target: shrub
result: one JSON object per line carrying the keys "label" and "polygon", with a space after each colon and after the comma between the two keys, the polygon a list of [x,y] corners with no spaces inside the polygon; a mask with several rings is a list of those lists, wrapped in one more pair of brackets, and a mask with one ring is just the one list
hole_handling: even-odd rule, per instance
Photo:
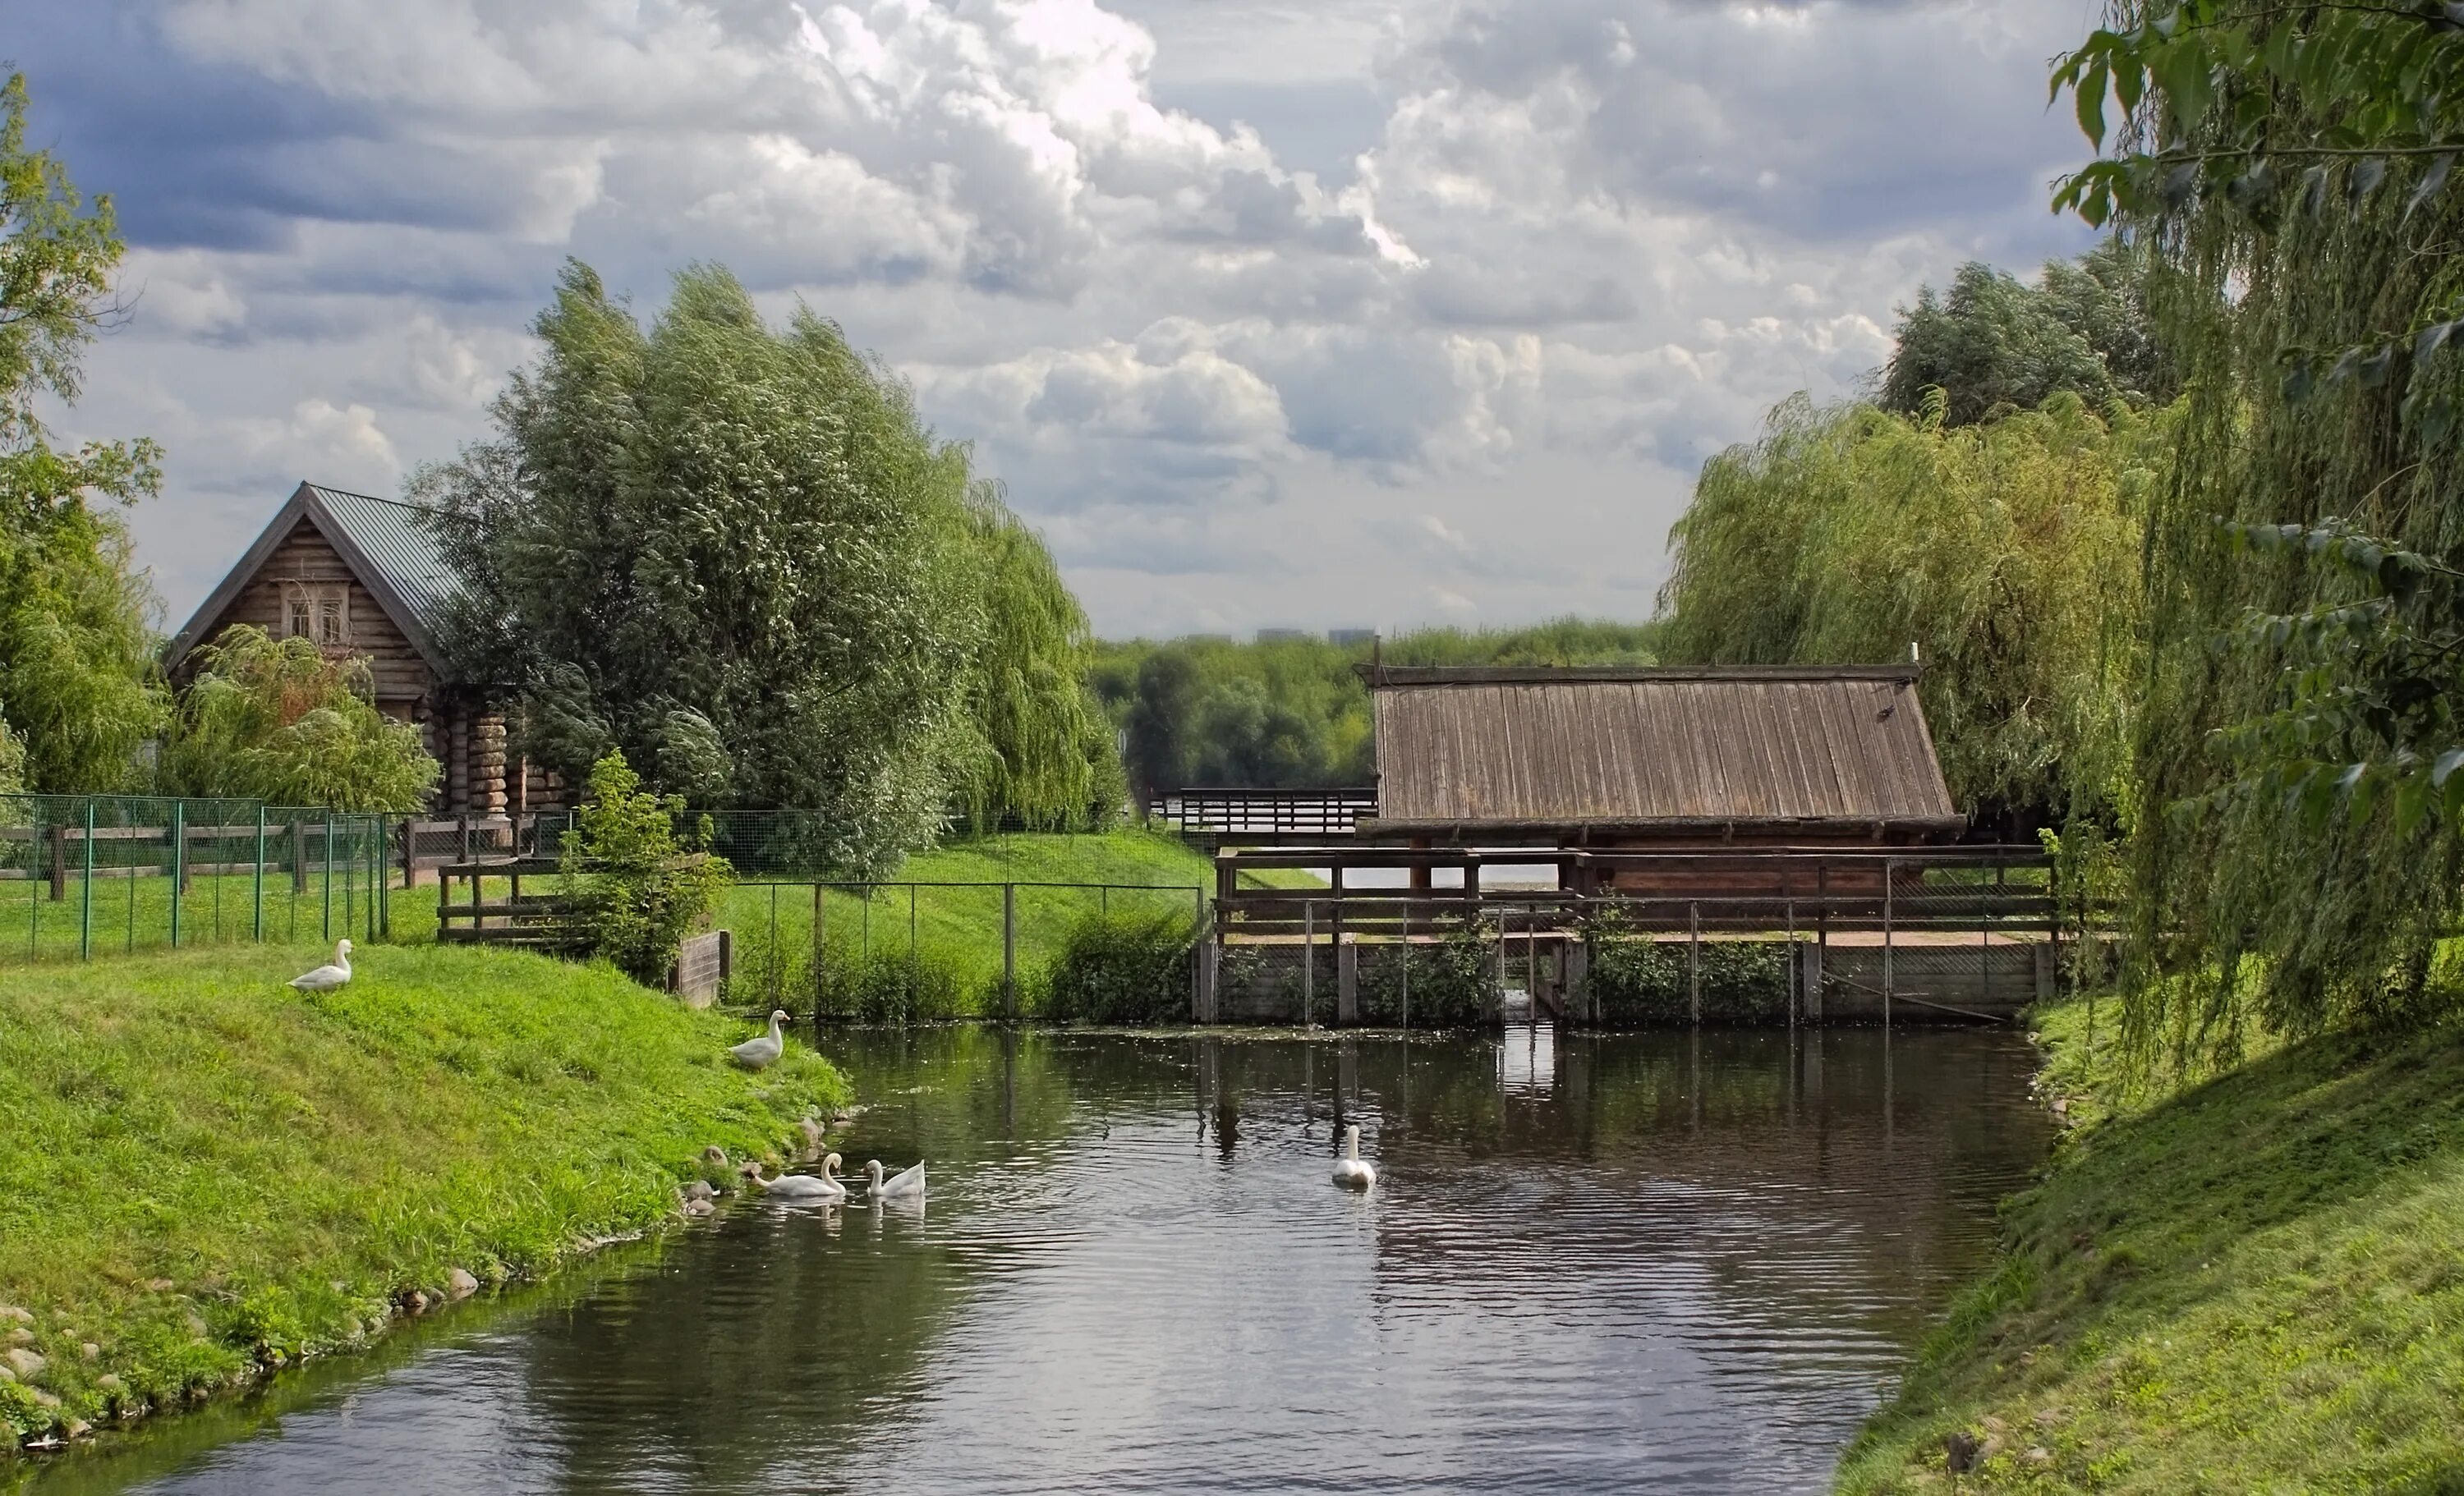
{"label": "shrub", "polygon": [[[1364,957],[1360,996],[1362,1021],[1376,1024],[1420,1028],[1474,1027],[1500,1021],[1496,977],[1496,928],[1485,922],[1465,917],[1448,928],[1438,944],[1381,948],[1373,963]],[[1405,974],[1409,970],[1409,1012],[1405,1013]]]}
{"label": "shrub", "polygon": [[1685,941],[1635,935],[1614,908],[1595,913],[1587,924],[1588,979],[1604,1027],[1681,1026],[1693,1021],[1692,986],[1699,979],[1702,1019],[1713,1023],[1749,1024],[1785,1022],[1791,990],[1787,944],[1774,941],[1702,941],[1699,950],[1699,969],[1689,974],[1689,955]]}
{"label": "shrub", "polygon": [[969,999],[970,976],[960,961],[928,946],[912,951],[899,947],[849,954],[833,948],[825,962],[816,1001],[819,1018],[832,1022],[890,1023],[944,1021],[973,1015],[979,1005]]}
{"label": "shrub", "polygon": [[308,637],[275,640],[261,628],[238,624],[194,652],[201,671],[184,695],[163,762],[170,788],[187,795],[259,799],[280,803],[397,814],[423,806],[441,770],[425,749],[417,726],[386,718],[375,706],[369,665],[364,659],[332,660]]}
{"label": "shrub", "polygon": [[1057,1021],[1103,1023],[1157,1023],[1182,1021],[1189,1013],[1194,944],[1188,918],[1153,911],[1145,913],[1095,913],[1083,916],[1070,928],[1050,969],[1039,1007],[1044,1016]]}
{"label": "shrub", "polygon": [[723,859],[683,847],[675,838],[674,818],[684,810],[682,800],[647,792],[620,751],[611,751],[593,766],[584,802],[562,841],[562,867],[578,936],[593,954],[604,957],[646,985],[662,985],[685,936],[707,922],[711,907],[732,872]]}

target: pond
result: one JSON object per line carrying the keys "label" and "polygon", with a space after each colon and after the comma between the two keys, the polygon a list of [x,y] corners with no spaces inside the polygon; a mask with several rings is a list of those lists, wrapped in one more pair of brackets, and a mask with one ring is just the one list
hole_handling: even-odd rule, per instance
{"label": "pond", "polygon": [[[1994,1207],[2044,1156],[2052,1126],[2027,1095],[2032,1051],[2010,1030],[1724,1032],[1574,1037],[1519,1028],[1486,1040],[1208,1034],[1150,1037],[973,1029],[825,1033],[822,1045],[857,1076],[869,1108],[834,1143],[854,1164],[929,1159],[933,1193],[921,1211],[746,1203],[702,1229],[533,1294],[446,1315],[374,1354],[287,1377],[256,1398],[171,1422],[119,1452],[65,1460],[36,1476],[35,1489],[188,1492],[463,1490],[1360,1491],[1417,1486],[1682,1491],[1815,1491],[1960,1281],[1991,1253]],[[1365,1197],[1328,1182],[1344,1122],[1357,1122],[1383,1177]]]}

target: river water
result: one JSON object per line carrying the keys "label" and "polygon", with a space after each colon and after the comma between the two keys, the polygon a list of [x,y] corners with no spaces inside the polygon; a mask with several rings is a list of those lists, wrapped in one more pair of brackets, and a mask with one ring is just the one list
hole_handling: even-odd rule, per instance
{"label": "river water", "polygon": [[[37,1490],[207,1493],[281,1491],[1356,1491],[1428,1488],[1815,1491],[1956,1286],[1991,1250],[1995,1200],[2023,1181],[2050,1145],[2050,1125],[2026,1095],[2032,1054],[2010,1031],[1715,1032],[1581,1038],[1510,1029],[1503,1040],[1089,1035],[955,1029],[824,1034],[869,1107],[834,1143],[852,1162],[929,1160],[933,1193],[922,1211],[739,1204],[716,1223],[505,1304],[465,1306],[372,1354],[294,1375],[249,1401],[174,1420],[119,1452],[67,1459],[35,1478]],[[1344,1121],[1357,1122],[1383,1177],[1365,1198],[1329,1184]]]}

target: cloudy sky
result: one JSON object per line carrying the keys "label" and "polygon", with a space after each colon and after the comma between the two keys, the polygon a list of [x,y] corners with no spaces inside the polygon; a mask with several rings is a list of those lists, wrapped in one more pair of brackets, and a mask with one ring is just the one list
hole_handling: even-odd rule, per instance
{"label": "cloudy sky", "polygon": [[1522,621],[1567,612],[1644,617],[1694,472],[1793,389],[1839,394],[1883,358],[1893,307],[1970,257],[2024,269],[2084,241],[2045,209],[2047,182],[2082,154],[2075,127],[2044,109],[2046,59],[2093,25],[2097,0],[0,0],[0,52],[30,75],[35,141],[60,150],[81,187],[118,199],[136,315],[94,351],[71,434],[153,434],[169,449],[166,493],[133,520],[172,624],[185,617],[298,479],[393,495],[409,470],[474,438],[563,257],[582,256],[649,310],[684,261],[721,260],[781,313],[803,297],[904,373],[938,429],[964,438],[1042,529],[1105,633]]}

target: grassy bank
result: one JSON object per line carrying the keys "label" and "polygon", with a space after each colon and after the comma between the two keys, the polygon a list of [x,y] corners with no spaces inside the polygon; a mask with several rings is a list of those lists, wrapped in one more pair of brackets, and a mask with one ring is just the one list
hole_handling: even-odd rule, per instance
{"label": "grassy bank", "polygon": [[722,1063],[743,1025],[687,1010],[609,972],[510,953],[437,947],[367,949],[348,988],[311,999],[281,985],[302,966],[296,949],[227,947],[0,972],[0,1299],[13,1367],[0,1385],[0,1417],[21,1433],[143,1411],[247,1381],[266,1368],[364,1341],[402,1310],[409,1292],[446,1293],[458,1270],[484,1282],[539,1275],[599,1240],[676,1220],[678,1183],[696,1175],[707,1143],[741,1154],[778,1149],[804,1112],[844,1100],[845,1080],[801,1045],[768,1073],[748,1077]]}
{"label": "grassy bank", "polygon": [[2079,1121],[2045,1179],[2008,1209],[2006,1251],[1992,1276],[1964,1296],[1892,1403],[1874,1419],[1843,1463],[1837,1486],[1847,1492],[1949,1490],[1945,1438],[1963,1430],[1983,1441],[1987,1459],[1957,1488],[1972,1491],[2464,1492],[2464,1034],[2343,1037],[2288,1045],[2205,1081],[2154,1082],[2128,1074],[2114,1052],[2109,1001],[2099,1048],[2089,1051],[2086,1011],[2077,1003],[2042,1016],[2050,1086]]}

